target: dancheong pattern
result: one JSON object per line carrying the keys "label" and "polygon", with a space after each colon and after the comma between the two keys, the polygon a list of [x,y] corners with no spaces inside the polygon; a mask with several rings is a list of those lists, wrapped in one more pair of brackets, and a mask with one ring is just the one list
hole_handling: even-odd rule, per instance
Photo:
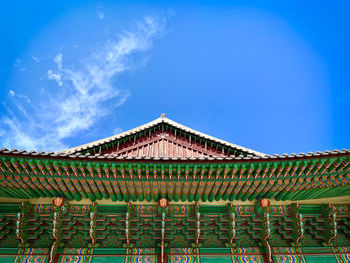
{"label": "dancheong pattern", "polygon": [[24,154],[20,156],[15,152],[0,149],[0,197],[29,198],[62,196],[70,200],[81,200],[86,197],[92,201],[107,199],[114,201],[157,201],[159,196],[166,197],[171,201],[213,201],[256,200],[264,197],[279,200],[301,200],[341,196],[350,194],[350,151],[339,151],[325,154],[282,157],[259,157],[253,158],[247,157],[236,160],[217,159],[198,161],[192,158],[181,163],[181,159],[175,162],[170,162],[162,160],[124,159],[114,162],[110,161],[107,157],[82,158],[78,160],[69,156],[57,159],[49,156],[45,158],[30,154]]}
{"label": "dancheong pattern", "polygon": [[214,138],[173,122],[163,115],[159,119],[127,132],[58,153],[53,153],[0,149],[0,262],[84,262],[94,263],[111,262],[158,262],[163,259],[167,262],[313,262],[322,260],[326,262],[350,262],[350,228],[349,202],[350,190],[350,150],[340,150],[298,154],[268,155]]}
{"label": "dancheong pattern", "polygon": [[[235,214],[235,235],[233,239],[235,246],[246,250],[250,247],[258,247],[261,240],[261,226],[262,219],[255,206],[217,206],[199,205],[200,221],[200,233],[198,244],[203,247],[225,247],[231,242],[232,222],[232,213]],[[25,210],[21,204],[6,205],[0,205],[0,224],[1,228],[0,243],[2,247],[16,247],[20,241],[16,236],[16,219],[19,212],[23,214],[23,225],[28,229],[23,229],[23,237],[28,247],[36,248],[49,247],[54,241],[52,234],[54,211],[53,206],[49,204],[29,204]],[[350,246],[350,225],[349,210],[347,205],[337,205],[329,211],[327,206],[317,205],[299,205],[299,213],[304,215],[303,220],[303,234],[299,241],[302,247],[323,247],[327,241],[332,245],[345,247]],[[196,209],[194,205],[170,205],[165,214],[165,231],[164,240],[170,248],[187,248],[192,247],[196,239]],[[134,247],[143,248],[157,248],[160,241],[162,213],[156,205],[131,205],[130,241]],[[107,248],[122,247],[125,242],[125,214],[127,210],[127,205],[96,205],[96,241],[99,246]],[[91,242],[91,238],[89,234],[91,205],[69,205],[60,216],[62,224],[62,241],[65,247],[77,248],[88,247]],[[270,220],[272,224],[269,242],[273,247],[287,247],[298,231],[292,220],[292,208],[288,206],[271,206],[269,210],[270,214]],[[332,238],[326,235],[326,229],[335,225],[336,221],[337,234]]]}
{"label": "dancheong pattern", "polygon": [[19,249],[18,254],[23,254],[16,257],[14,261],[16,263],[44,263],[48,262],[48,258],[49,249],[47,248],[26,248],[22,249]]}

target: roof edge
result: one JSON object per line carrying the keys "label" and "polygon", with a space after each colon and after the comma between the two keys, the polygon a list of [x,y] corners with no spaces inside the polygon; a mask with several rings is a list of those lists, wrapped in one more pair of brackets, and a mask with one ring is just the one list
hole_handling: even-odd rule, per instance
{"label": "roof edge", "polygon": [[69,159],[73,160],[108,161],[191,161],[218,162],[225,161],[265,161],[278,161],[299,160],[303,160],[313,158],[319,159],[326,158],[331,158],[345,156],[350,156],[350,149],[335,150],[331,151],[327,150],[323,152],[319,151],[315,152],[302,153],[296,154],[296,153],[277,155],[279,154],[259,156],[247,155],[249,156],[222,157],[218,156],[214,157],[158,157],[153,156],[149,157],[143,157],[131,156],[131,157],[111,155],[107,154],[103,155],[98,154],[94,155],[89,154],[85,155],[78,153],[74,154],[66,153],[44,152],[43,151],[39,152],[32,151],[28,152],[24,150],[1,148],[0,151],[0,156],[32,157],[37,158]]}

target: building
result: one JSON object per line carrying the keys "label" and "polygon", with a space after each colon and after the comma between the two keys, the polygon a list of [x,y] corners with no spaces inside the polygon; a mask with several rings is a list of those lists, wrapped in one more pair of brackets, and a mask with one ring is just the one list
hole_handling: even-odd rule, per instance
{"label": "building", "polygon": [[339,150],[311,153],[268,155],[214,138],[169,120],[163,113],[160,118],[132,130],[104,139],[60,152],[54,153],[0,149],[0,262],[220,262],[350,262],[350,150]]}

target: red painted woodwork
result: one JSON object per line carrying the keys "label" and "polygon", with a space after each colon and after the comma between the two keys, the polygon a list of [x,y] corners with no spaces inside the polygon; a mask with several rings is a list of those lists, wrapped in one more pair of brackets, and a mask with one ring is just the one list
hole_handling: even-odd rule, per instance
{"label": "red painted woodwork", "polygon": [[181,136],[177,136],[169,131],[159,132],[152,133],[150,136],[146,135],[129,142],[117,145],[107,150],[102,150],[99,154],[109,154],[121,156],[129,156],[127,157],[136,156],[140,157],[142,156],[169,157],[202,157],[209,156],[207,157],[218,156],[230,156],[230,154],[221,150],[214,148],[207,144],[189,140],[189,139]]}

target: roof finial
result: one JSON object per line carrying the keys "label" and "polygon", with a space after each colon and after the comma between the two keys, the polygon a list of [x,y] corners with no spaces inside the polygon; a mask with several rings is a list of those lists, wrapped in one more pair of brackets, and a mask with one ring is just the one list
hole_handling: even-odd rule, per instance
{"label": "roof finial", "polygon": [[160,119],[161,118],[162,119],[166,118],[166,114],[165,113],[161,113]]}

